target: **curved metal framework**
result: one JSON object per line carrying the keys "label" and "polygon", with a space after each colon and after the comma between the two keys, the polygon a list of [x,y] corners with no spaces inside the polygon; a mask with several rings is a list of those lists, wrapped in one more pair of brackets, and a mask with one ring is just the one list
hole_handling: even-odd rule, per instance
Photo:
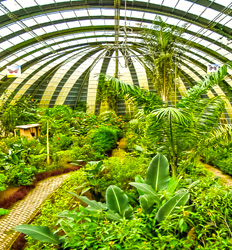
{"label": "curved metal framework", "polygon": [[[141,39],[142,29],[151,27],[153,21],[156,16],[161,16],[164,21],[171,25],[186,26],[186,30],[182,35],[179,46],[183,49],[184,55],[180,65],[180,77],[178,81],[178,96],[183,95],[187,89],[205,76],[207,65],[211,63],[222,64],[232,60],[232,1],[228,0],[139,0],[100,0],[96,1],[90,0],[0,0],[0,101],[7,89],[7,95],[13,102],[22,95],[32,94],[34,98],[39,100],[41,105],[48,106],[63,104],[74,106],[80,101],[87,102],[90,111],[94,112],[96,107],[97,76],[101,73],[114,74],[126,82],[152,90],[152,86],[140,59],[147,52]],[[228,118],[232,116],[232,108],[230,103],[232,79],[229,75],[220,87],[215,87],[207,96],[222,95],[226,97]],[[22,76],[15,79],[6,77],[6,69],[7,65],[22,65]],[[126,52],[122,46],[126,39]],[[128,31],[125,38],[125,30]]]}

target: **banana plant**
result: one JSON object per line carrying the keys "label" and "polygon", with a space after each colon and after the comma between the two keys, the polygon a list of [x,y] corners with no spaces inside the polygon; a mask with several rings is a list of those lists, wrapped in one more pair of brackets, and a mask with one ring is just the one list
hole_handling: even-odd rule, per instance
{"label": "banana plant", "polygon": [[120,220],[124,218],[130,218],[132,214],[133,208],[129,205],[128,200],[128,196],[118,187],[114,185],[111,185],[107,188],[106,193],[106,204],[104,203],[98,202],[94,200],[90,200],[85,196],[80,196],[72,192],[68,192],[73,195],[88,205],[87,210],[94,211],[106,211],[106,215],[109,219],[116,220]]}
{"label": "banana plant", "polygon": [[170,179],[169,168],[169,164],[167,159],[164,155],[160,154],[157,154],[152,160],[148,168],[145,180],[143,180],[141,176],[136,176],[136,182],[134,182],[128,183],[131,185],[137,188],[138,191],[140,195],[139,201],[141,206],[145,212],[148,212],[151,207],[155,204],[160,205],[161,203],[161,193],[162,191],[167,189],[171,178]]}
{"label": "banana plant", "polygon": [[[186,204],[189,199],[189,194],[188,190],[189,189],[197,184],[199,182],[191,184],[188,189],[184,190],[179,191],[175,195],[175,191],[181,178],[178,179],[175,177],[170,178],[169,169],[169,164],[167,158],[161,154],[157,154],[152,160],[148,168],[145,180],[143,180],[141,176],[136,176],[136,182],[128,183],[137,188],[140,195],[139,200],[142,208],[147,214],[155,204],[160,207],[157,213],[156,220],[160,222],[164,220],[176,210],[180,206]],[[165,204],[161,206],[164,200],[166,200]]]}

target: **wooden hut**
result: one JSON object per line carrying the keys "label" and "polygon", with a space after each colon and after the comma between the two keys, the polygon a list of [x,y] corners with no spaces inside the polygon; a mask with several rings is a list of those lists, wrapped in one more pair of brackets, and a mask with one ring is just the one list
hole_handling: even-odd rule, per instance
{"label": "wooden hut", "polygon": [[[31,139],[35,138],[40,137],[40,132],[41,124],[29,124],[27,125],[22,125],[16,126],[16,130],[18,130],[20,131],[20,136],[23,136],[28,138],[26,139]],[[15,135],[16,133],[16,132],[15,130]]]}

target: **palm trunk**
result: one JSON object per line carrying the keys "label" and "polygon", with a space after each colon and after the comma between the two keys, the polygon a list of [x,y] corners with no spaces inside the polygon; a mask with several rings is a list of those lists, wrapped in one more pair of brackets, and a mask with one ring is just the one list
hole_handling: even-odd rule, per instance
{"label": "palm trunk", "polygon": [[49,150],[49,122],[47,119],[47,164],[50,165],[50,161]]}

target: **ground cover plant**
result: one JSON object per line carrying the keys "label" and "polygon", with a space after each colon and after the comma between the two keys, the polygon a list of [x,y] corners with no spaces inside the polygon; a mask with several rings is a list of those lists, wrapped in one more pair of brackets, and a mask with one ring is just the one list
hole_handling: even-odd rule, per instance
{"label": "ground cover plant", "polygon": [[[47,226],[52,230],[56,230],[58,234],[49,233],[53,240],[53,243],[60,245],[64,249],[109,249],[213,249],[229,249],[232,245],[231,238],[232,212],[230,204],[232,200],[232,190],[223,186],[219,181],[206,173],[201,165],[197,165],[191,164],[187,166],[181,166],[186,170],[185,178],[180,178],[173,181],[168,172],[162,171],[158,182],[153,182],[153,189],[149,184],[151,176],[148,172],[154,170],[150,163],[147,173],[143,183],[139,182],[143,178],[136,176],[136,182],[131,182],[131,194],[138,190],[137,196],[139,200],[129,200],[128,196],[118,187],[108,182],[109,186],[106,191],[106,199],[100,203],[80,195],[81,191],[74,188],[65,188],[67,193],[59,196],[60,206],[56,203],[53,211],[51,211],[52,203],[48,201],[44,212],[33,224],[42,225],[46,228],[34,227],[33,230],[45,230],[49,232]],[[26,249],[52,249],[51,245],[47,243],[38,243],[30,238],[29,244]],[[74,203],[70,202],[71,209],[62,212],[62,201],[68,197],[73,199]],[[79,201],[74,199],[78,191],[78,198],[91,206],[86,208],[80,205]],[[167,165],[167,160],[160,155],[152,160],[157,163],[157,157],[161,157],[162,166]],[[49,209],[52,220],[48,219],[46,209]],[[116,205],[113,193],[118,199],[120,206]],[[86,175],[83,173],[83,179],[79,182],[85,181]],[[18,227],[18,231],[22,231],[26,228]],[[153,171],[154,177],[160,171]],[[70,191],[76,194],[71,196]],[[59,209],[60,213],[55,213]],[[26,233],[31,234],[27,230]]]}

